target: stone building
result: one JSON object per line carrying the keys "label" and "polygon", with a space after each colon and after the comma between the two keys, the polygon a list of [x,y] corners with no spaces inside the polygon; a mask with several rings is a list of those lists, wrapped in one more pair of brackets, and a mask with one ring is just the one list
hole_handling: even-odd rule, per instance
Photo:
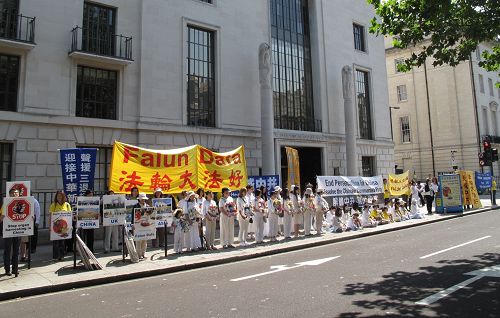
{"label": "stone building", "polygon": [[34,192],[51,192],[62,187],[61,172],[58,163],[58,149],[90,146],[99,148],[95,191],[106,190],[112,146],[115,140],[150,148],[169,149],[197,143],[214,150],[224,151],[245,145],[249,175],[259,174],[262,163],[260,132],[260,104],[258,48],[262,42],[270,43],[272,49],[274,96],[276,171],[281,174],[286,163],[283,147],[290,146],[300,149],[302,181],[314,181],[316,175],[340,175],[345,173],[344,117],[341,78],[341,68],[349,64],[354,72],[356,108],[359,116],[358,143],[359,174],[368,175],[387,174],[393,167],[393,146],[388,123],[389,113],[383,39],[368,34],[367,29],[375,11],[363,0],[253,0],[102,0],[89,2],[82,0],[46,0],[42,1],[0,0],[0,45],[0,143],[2,192],[6,179],[31,180]]}
{"label": "stone building", "polygon": [[[479,67],[480,53],[487,49],[491,50],[492,44],[486,43],[480,44],[469,60],[455,67],[445,66],[432,67],[432,60],[428,60],[426,65],[405,73],[397,71],[397,64],[421,47],[417,47],[404,50],[393,48],[392,39],[388,38],[386,42],[386,60],[388,79],[389,97],[395,148],[395,163],[398,169],[404,171],[408,170],[418,179],[424,179],[430,174],[436,174],[453,171],[453,166],[468,170],[480,170],[478,155],[483,136],[489,135],[494,142],[493,147],[500,147],[499,128],[499,117],[500,89],[494,86],[500,79],[497,73],[489,72]],[[498,164],[494,162],[494,174],[499,175]]]}

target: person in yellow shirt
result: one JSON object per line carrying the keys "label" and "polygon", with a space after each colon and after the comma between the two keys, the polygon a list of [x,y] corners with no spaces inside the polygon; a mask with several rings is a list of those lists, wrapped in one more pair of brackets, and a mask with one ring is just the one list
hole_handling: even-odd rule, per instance
{"label": "person in yellow shirt", "polygon": [[[4,238],[4,249],[3,258],[5,273],[7,276],[11,276],[13,273],[17,278],[19,274],[18,270],[19,258],[19,252],[21,240],[21,237],[13,237],[9,238]],[[12,188],[9,192],[9,197],[19,197],[19,193],[18,189]],[[3,214],[3,206],[0,210],[0,226],[4,225],[2,223],[5,216]],[[12,265],[12,271],[10,270]]]}
{"label": "person in yellow shirt", "polygon": [[390,199],[390,191],[388,181],[385,177],[383,180],[384,192],[384,201],[387,201],[385,200]]}
{"label": "person in yellow shirt", "polygon": [[492,179],[491,191],[492,197],[492,205],[495,206],[496,206],[496,192],[497,184],[495,179]]}
{"label": "person in yellow shirt", "polygon": [[[62,190],[58,190],[55,195],[53,203],[50,205],[49,210],[50,214],[49,219],[49,224],[52,224],[52,214],[56,212],[63,211],[72,211],[71,205],[67,202],[67,198],[65,194]],[[63,259],[65,252],[65,240],[54,240],[53,243],[53,259],[59,261]],[[52,231],[52,228],[49,229]]]}

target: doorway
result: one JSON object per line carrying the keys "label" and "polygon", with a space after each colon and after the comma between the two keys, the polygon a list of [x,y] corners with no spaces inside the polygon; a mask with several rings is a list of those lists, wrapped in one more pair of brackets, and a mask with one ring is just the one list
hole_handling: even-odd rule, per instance
{"label": "doorway", "polygon": [[[300,188],[302,192],[305,190],[305,183],[311,183],[316,186],[316,177],[323,174],[322,169],[322,148],[310,147],[295,147],[291,146],[292,148],[297,149],[299,156],[300,178],[301,183]],[[282,186],[285,187],[287,186],[288,173],[288,169],[286,152],[285,147],[281,147],[281,166]]]}

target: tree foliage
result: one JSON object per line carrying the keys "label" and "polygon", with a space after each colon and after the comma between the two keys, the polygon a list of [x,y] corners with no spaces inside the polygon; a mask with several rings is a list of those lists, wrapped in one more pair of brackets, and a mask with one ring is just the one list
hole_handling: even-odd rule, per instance
{"label": "tree foliage", "polygon": [[375,7],[377,15],[371,22],[370,32],[379,35],[389,35],[394,36],[394,47],[401,49],[422,44],[422,50],[413,54],[399,67],[404,71],[423,64],[428,57],[432,57],[434,66],[446,64],[454,67],[461,62],[469,59],[471,54],[480,42],[493,42],[493,49],[482,54],[483,60],[479,65],[490,71],[500,71],[500,48],[499,44],[500,28],[500,0],[366,0]]}

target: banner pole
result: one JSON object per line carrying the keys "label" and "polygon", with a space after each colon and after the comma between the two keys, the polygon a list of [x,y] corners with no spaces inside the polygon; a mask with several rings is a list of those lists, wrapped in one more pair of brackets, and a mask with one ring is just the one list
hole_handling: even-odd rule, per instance
{"label": "banner pole", "polygon": [[125,248],[126,248],[125,245],[125,225],[123,225],[121,226],[122,236],[122,262],[126,263],[125,262],[125,257],[126,259],[125,253],[126,255]]}
{"label": "banner pole", "polygon": [[31,269],[31,236],[29,236],[28,239],[28,244],[27,242],[28,246],[28,269]]}
{"label": "banner pole", "polygon": [[165,221],[164,226],[164,255],[166,259],[167,257],[168,244],[167,240],[168,236],[167,227],[167,221]]}
{"label": "banner pole", "polygon": [[73,267],[75,270],[77,266],[76,255],[76,232],[77,230],[76,225],[73,229],[73,262]]}

